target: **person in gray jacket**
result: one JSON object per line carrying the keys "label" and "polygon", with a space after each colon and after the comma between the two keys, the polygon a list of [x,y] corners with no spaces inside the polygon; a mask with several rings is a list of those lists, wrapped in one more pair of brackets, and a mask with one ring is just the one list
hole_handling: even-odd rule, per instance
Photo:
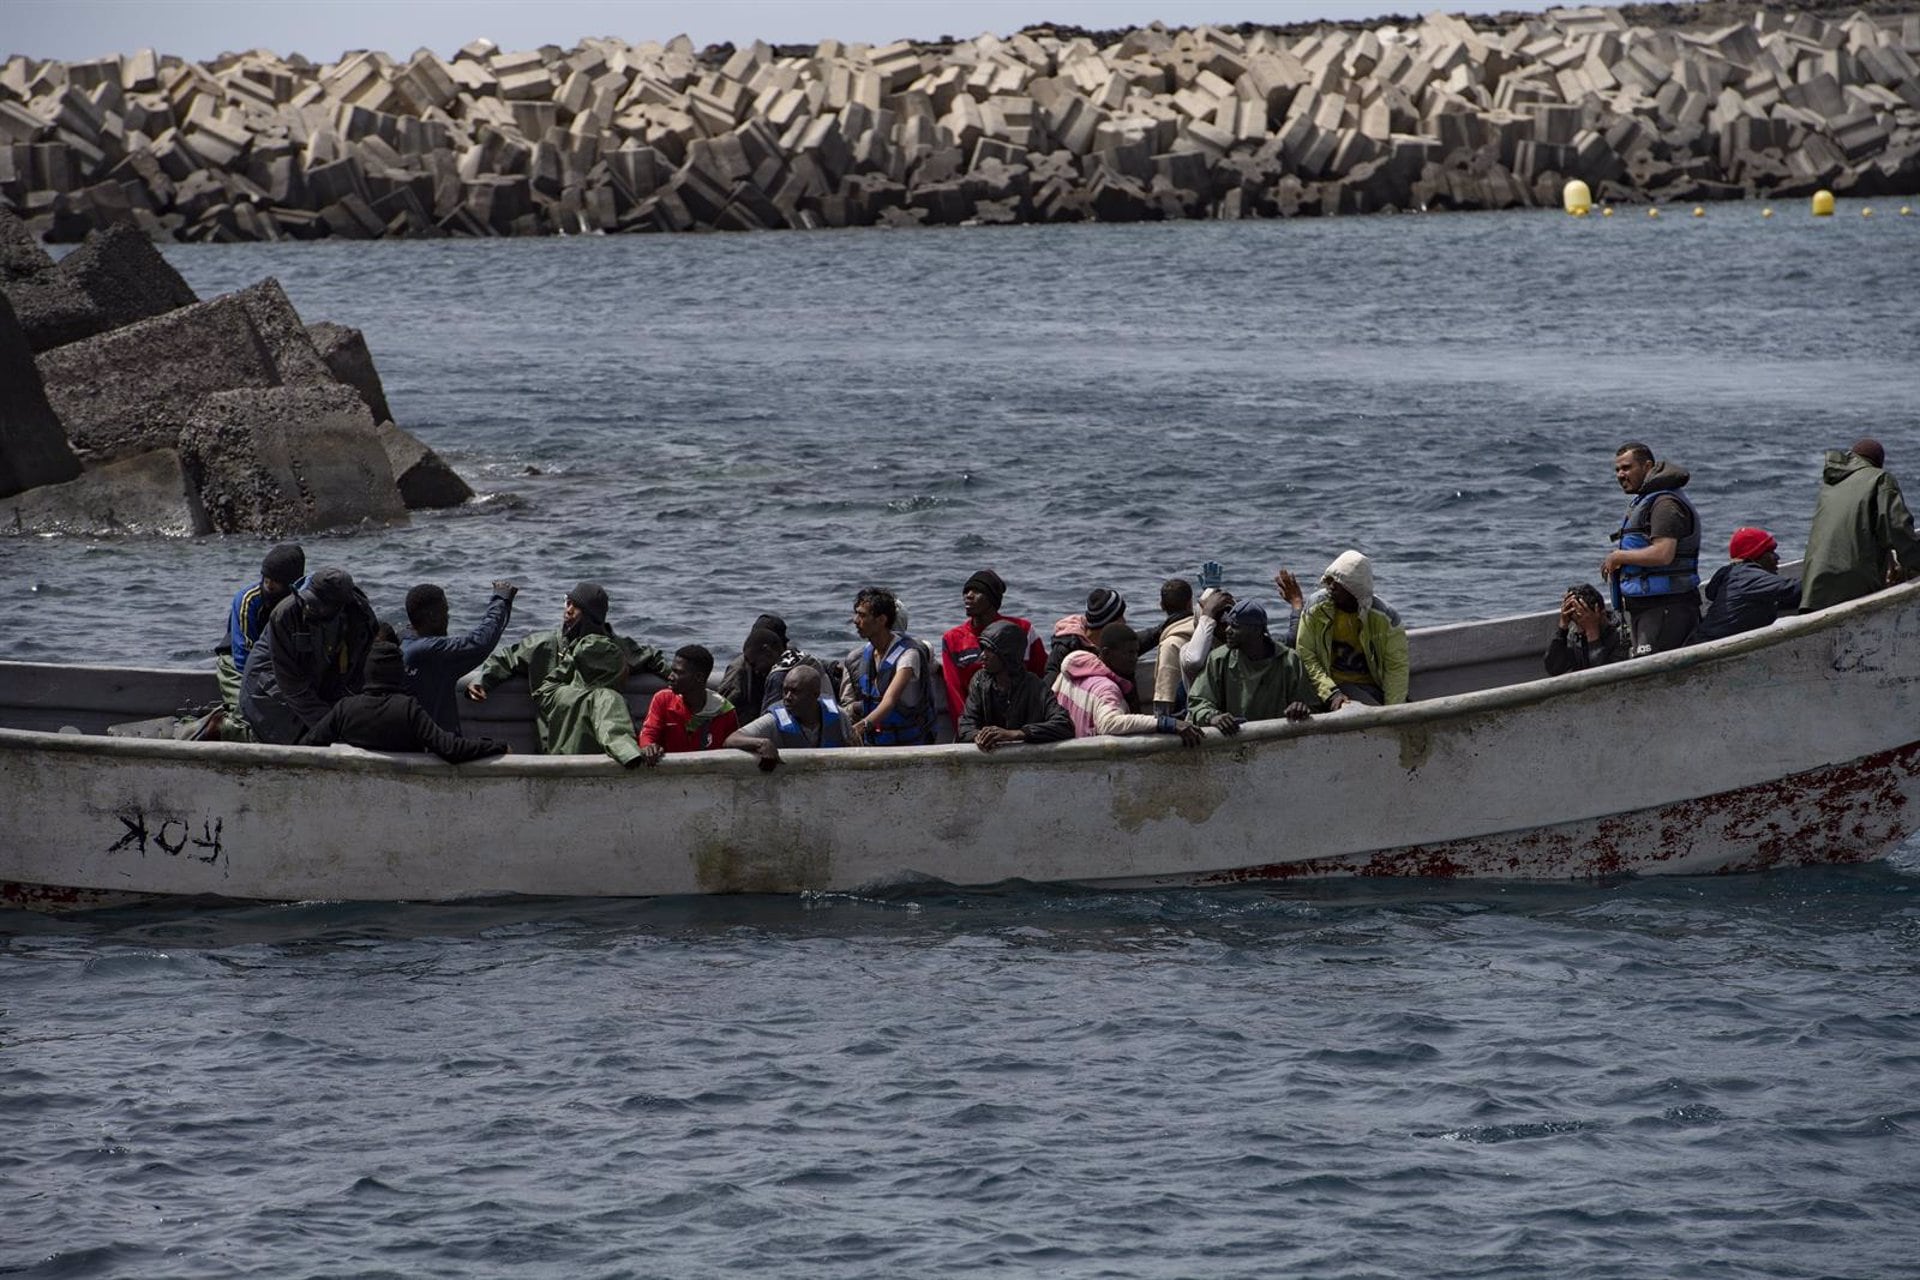
{"label": "person in gray jacket", "polygon": [[1070,717],[1046,683],[1025,667],[1028,639],[1027,633],[1016,624],[996,620],[981,633],[982,666],[968,685],[965,705],[958,722],[957,741],[971,741],[984,752],[1006,744],[1055,742],[1075,736]]}
{"label": "person in gray jacket", "polygon": [[283,745],[297,745],[306,731],[326,717],[333,704],[363,688],[365,665],[379,624],[366,597],[343,568],[323,568],[309,575],[292,594],[276,606],[261,637],[251,647],[243,677],[239,708],[258,741]]}

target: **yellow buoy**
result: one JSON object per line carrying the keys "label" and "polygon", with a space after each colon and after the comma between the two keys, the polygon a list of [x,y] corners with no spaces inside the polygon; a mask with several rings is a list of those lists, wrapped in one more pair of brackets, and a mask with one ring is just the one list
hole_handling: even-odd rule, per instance
{"label": "yellow buoy", "polygon": [[1692,211],[1691,216],[1695,218],[1703,218],[1705,214],[1704,206],[1695,206]]}
{"label": "yellow buoy", "polygon": [[1583,180],[1573,179],[1566,182],[1563,187],[1563,207],[1566,213],[1575,216],[1584,216],[1590,211],[1592,203],[1590,188]]}
{"label": "yellow buoy", "polygon": [[1771,218],[1773,215],[1773,210],[1769,207],[1765,207],[1761,212],[1762,218]]}
{"label": "yellow buoy", "polygon": [[1903,205],[1899,211],[1899,216],[1911,216],[1911,207]]}
{"label": "yellow buoy", "polygon": [[1811,214],[1816,217],[1824,217],[1833,215],[1835,205],[1835,200],[1831,191],[1821,190],[1815,192],[1811,199]]}
{"label": "yellow buoy", "polygon": [[1659,217],[1659,211],[1657,207],[1650,207],[1648,210],[1648,214],[1649,218],[1655,218]]}
{"label": "yellow buoy", "polygon": [[1614,209],[1610,205],[1602,208],[1602,216],[1610,218],[1610,217],[1614,216]]}
{"label": "yellow buoy", "polygon": [[1871,217],[1873,212],[1871,207],[1863,207],[1861,213],[1863,217]]}

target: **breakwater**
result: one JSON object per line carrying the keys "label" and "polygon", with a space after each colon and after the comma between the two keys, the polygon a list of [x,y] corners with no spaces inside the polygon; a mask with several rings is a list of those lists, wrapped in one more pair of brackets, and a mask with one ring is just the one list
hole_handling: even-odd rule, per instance
{"label": "breakwater", "polygon": [[1920,13],[1755,11],[1730,21],[1727,5],[1701,6],[1699,23],[1636,24],[1653,7],[1564,9],[1480,26],[1440,12],[1408,24],[1091,32],[1045,27],[957,42],[694,48],[688,38],[631,44],[611,38],[511,52],[477,40],[451,55],[356,52],[324,65],[256,50],[199,64],[146,51],[83,62],[42,62],[16,55],[0,65],[0,201],[53,241],[128,222],[155,238],[197,241],[498,235],[1256,217],[1556,205],[1565,179],[1585,179],[1601,202],[1688,201],[1808,194],[1904,195],[1920,188]]}

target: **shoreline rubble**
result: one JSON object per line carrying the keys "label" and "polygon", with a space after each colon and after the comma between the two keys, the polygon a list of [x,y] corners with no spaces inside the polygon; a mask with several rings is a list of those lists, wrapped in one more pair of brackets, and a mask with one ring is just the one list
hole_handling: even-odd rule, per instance
{"label": "shoreline rubble", "polygon": [[405,60],[363,50],[322,65],[257,49],[197,64],[146,50],[83,62],[43,62],[16,55],[0,64],[0,201],[40,237],[61,242],[127,224],[158,240],[221,241],[1157,220],[1557,206],[1565,180],[1585,180],[1599,204],[1920,193],[1920,5],[1808,3],[1795,12],[1709,0],[1702,4],[1572,8],[1472,22],[1442,13],[1363,24],[1089,32],[1054,26],[958,41],[693,48],[687,37],[631,44],[611,38],[513,52],[476,40],[445,59],[424,48]]}

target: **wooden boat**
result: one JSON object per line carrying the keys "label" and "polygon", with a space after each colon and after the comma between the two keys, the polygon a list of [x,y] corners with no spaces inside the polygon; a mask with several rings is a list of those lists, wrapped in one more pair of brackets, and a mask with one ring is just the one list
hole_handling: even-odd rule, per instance
{"label": "wooden boat", "polygon": [[[679,756],[630,772],[603,758],[513,755],[456,768],[427,757],[103,736],[106,725],[214,702],[210,672],[0,664],[0,904],[86,906],[147,894],[218,895],[243,899],[421,900],[496,894],[604,896],[856,890],[924,879],[971,887],[1013,880],[1124,886],[1221,885],[1327,876],[1562,877],[1723,872],[1876,858],[1914,832],[1920,724],[1920,582],[1723,641],[1549,680],[1539,661],[1555,622],[1550,612],[1413,632],[1414,702],[1391,708],[1353,707],[1300,724],[1262,723],[1189,749],[1170,738],[1095,739],[982,753],[967,745],[790,753],[771,775],[742,752]],[[504,689],[469,717],[469,732],[523,731],[528,702]]]}

